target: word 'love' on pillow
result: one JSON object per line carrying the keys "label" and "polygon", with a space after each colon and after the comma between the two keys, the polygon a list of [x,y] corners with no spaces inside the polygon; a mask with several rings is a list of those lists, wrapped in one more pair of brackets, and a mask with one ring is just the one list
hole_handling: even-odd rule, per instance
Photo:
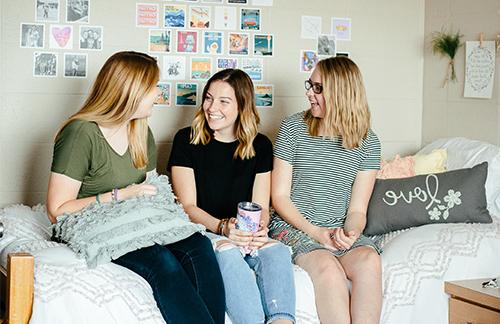
{"label": "word 'love' on pillow", "polygon": [[377,179],[369,204],[367,215],[367,224],[364,231],[364,235],[378,235],[393,231],[426,224],[441,223],[491,223],[492,219],[488,212],[485,193],[485,183],[487,175],[487,161],[471,168],[455,170],[436,174],[430,174],[400,179]]}

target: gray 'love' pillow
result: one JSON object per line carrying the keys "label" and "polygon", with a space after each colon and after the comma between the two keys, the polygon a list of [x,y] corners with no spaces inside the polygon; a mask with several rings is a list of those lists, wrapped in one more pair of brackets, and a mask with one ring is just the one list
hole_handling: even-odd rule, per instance
{"label": "gray 'love' pillow", "polygon": [[487,176],[487,161],[473,167],[434,174],[422,175],[408,178],[396,179],[377,179],[369,204],[367,215],[367,224],[364,231],[364,235],[378,235],[393,231],[426,224],[441,223],[491,223],[492,219],[488,212],[485,191],[485,183]]}

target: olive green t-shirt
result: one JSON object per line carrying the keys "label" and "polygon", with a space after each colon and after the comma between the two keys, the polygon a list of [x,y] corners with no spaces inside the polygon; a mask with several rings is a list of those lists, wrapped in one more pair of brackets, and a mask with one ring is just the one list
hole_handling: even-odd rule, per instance
{"label": "olive green t-shirt", "polygon": [[121,156],[115,152],[106,140],[96,123],[82,120],[75,120],[63,128],[55,141],[51,171],[56,173],[63,174],[82,183],[79,193],[77,198],[83,198],[110,191],[114,188],[122,188],[134,183],[141,183],[146,179],[146,172],[156,169],[156,147],[152,132],[148,128],[148,165],[143,169],[135,169],[129,149]]}

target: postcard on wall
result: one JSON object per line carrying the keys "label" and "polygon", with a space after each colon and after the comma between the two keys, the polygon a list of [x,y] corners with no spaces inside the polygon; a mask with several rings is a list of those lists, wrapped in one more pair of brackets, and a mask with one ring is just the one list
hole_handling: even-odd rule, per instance
{"label": "postcard on wall", "polygon": [[312,50],[301,50],[300,61],[300,72],[312,72],[318,61],[318,56],[316,51]]}
{"label": "postcard on wall", "polygon": [[322,18],[318,16],[302,16],[301,19],[301,38],[310,39],[317,39],[317,37],[321,34]]}
{"label": "postcard on wall", "polygon": [[254,86],[255,90],[255,96],[256,106],[259,107],[273,108],[274,94],[274,86],[270,84],[257,84]]}
{"label": "postcard on wall", "polygon": [[171,52],[171,47],[172,39],[171,30],[165,29],[149,29],[149,37],[148,48],[150,52],[154,52],[169,53]]}
{"label": "postcard on wall", "polygon": [[223,4],[223,0],[201,0],[202,3],[206,3],[219,4]]}
{"label": "postcard on wall", "polygon": [[64,53],[64,77],[69,78],[87,78],[87,71],[88,63],[87,54],[83,53]]}
{"label": "postcard on wall", "polygon": [[167,80],[184,80],[186,76],[186,56],[172,56],[168,55],[163,57],[162,79]]}
{"label": "postcard on wall", "polygon": [[211,58],[207,57],[191,57],[191,72],[190,79],[195,80],[207,80],[210,78],[212,69],[212,62]]}
{"label": "postcard on wall", "polygon": [[20,32],[20,47],[27,48],[44,48],[44,39],[45,35],[44,30],[44,24],[21,23]]}
{"label": "postcard on wall", "polygon": [[259,58],[242,58],[241,61],[241,69],[248,74],[253,81],[262,81],[263,79],[263,59]]}
{"label": "postcard on wall", "polygon": [[241,8],[240,11],[240,29],[243,30],[256,31],[260,31],[261,29],[261,10],[259,9],[251,8],[253,9],[247,8]]}
{"label": "postcard on wall", "polygon": [[332,20],[331,33],[336,36],[336,40],[345,41],[350,41],[351,39],[351,19],[349,18],[339,18],[333,17]]}
{"label": "postcard on wall", "polygon": [[479,41],[466,41],[466,51],[464,97],[471,98],[478,98],[491,99],[492,97],[495,70],[496,50],[495,41],[483,41],[483,46],[481,47]]}
{"label": "postcard on wall", "polygon": [[229,4],[233,4],[246,5],[248,2],[248,0],[227,0],[228,5]]}
{"label": "postcard on wall", "polygon": [[179,106],[196,106],[197,104],[197,84],[195,83],[177,83],[176,86],[176,105]]}
{"label": "postcard on wall", "polygon": [[236,30],[237,26],[237,14],[236,7],[220,6],[216,6],[214,9],[214,29],[232,30]]}
{"label": "postcard on wall", "polygon": [[223,32],[211,31],[204,31],[203,34],[203,53],[206,54],[219,55],[223,54]]}
{"label": "postcard on wall", "polygon": [[80,49],[93,50],[103,50],[103,26],[80,26],[80,32],[79,39]]}
{"label": "postcard on wall", "polygon": [[249,34],[247,33],[229,33],[228,39],[229,37],[228,53],[231,55],[248,55],[249,53]]}
{"label": "postcard on wall", "polygon": [[158,65],[158,66],[161,70],[160,60],[160,56],[156,54],[149,54],[149,56],[153,57],[156,61]]}
{"label": "postcard on wall", "polygon": [[252,0],[252,5],[257,6],[273,6],[273,0]]}
{"label": "postcard on wall", "polygon": [[49,47],[52,49],[73,49],[73,26],[69,25],[50,25],[49,38]]}
{"label": "postcard on wall", "polygon": [[66,21],[73,23],[89,23],[89,18],[90,0],[66,0]]}
{"label": "postcard on wall", "polygon": [[218,71],[229,68],[234,69],[238,68],[238,59],[236,58],[217,58],[216,61],[217,61],[216,70]]}
{"label": "postcard on wall", "polygon": [[167,82],[158,82],[157,87],[160,89],[161,93],[158,98],[154,105],[157,107],[167,107],[171,106],[171,83]]}
{"label": "postcard on wall", "polygon": [[199,0],[176,0],[174,1],[180,2],[195,3],[199,2]]}
{"label": "postcard on wall", "polygon": [[271,34],[254,34],[254,55],[259,56],[273,56],[274,54],[273,47],[274,49],[274,36]]}
{"label": "postcard on wall", "polygon": [[186,28],[186,5],[164,5],[163,26],[166,28]]}
{"label": "postcard on wall", "polygon": [[318,36],[317,43],[317,51],[318,55],[333,56],[335,56],[336,50],[336,40],[334,35],[327,35],[323,34]]}
{"label": "postcard on wall", "polygon": [[177,30],[177,53],[197,53],[198,51],[198,32],[196,31],[179,30],[178,32]]}
{"label": "postcard on wall", "polygon": [[348,52],[336,52],[336,55],[335,56],[349,57],[350,55],[350,53]]}
{"label": "postcard on wall", "polygon": [[146,27],[151,28],[151,27],[155,28],[159,27],[159,5],[151,3],[136,3],[136,27]]}
{"label": "postcard on wall", "polygon": [[56,53],[50,52],[34,52],[33,57],[33,76],[38,77],[57,77],[57,65],[58,57]]}
{"label": "postcard on wall", "polygon": [[190,8],[189,13],[190,11],[189,25],[191,28],[195,28],[206,29],[210,28],[210,20],[211,16],[210,7],[206,6],[190,6]]}
{"label": "postcard on wall", "polygon": [[59,22],[60,2],[59,0],[46,0],[42,1],[38,0],[34,0],[35,2],[35,20],[38,22]]}

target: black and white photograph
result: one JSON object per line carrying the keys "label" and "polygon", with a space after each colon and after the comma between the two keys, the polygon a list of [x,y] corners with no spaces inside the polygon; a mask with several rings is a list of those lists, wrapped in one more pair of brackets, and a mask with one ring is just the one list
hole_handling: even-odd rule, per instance
{"label": "black and white photograph", "polygon": [[87,50],[103,50],[103,26],[80,26],[79,37],[79,48]]}
{"label": "black and white photograph", "polygon": [[57,54],[49,52],[34,52],[33,61],[33,76],[40,77],[57,77]]}
{"label": "black and white photograph", "polygon": [[317,49],[318,55],[335,56],[336,50],[336,40],[334,35],[319,35],[318,38],[317,45]]}
{"label": "black and white photograph", "polygon": [[64,77],[71,78],[87,78],[87,54],[77,53],[64,53]]}
{"label": "black and white photograph", "polygon": [[35,20],[38,22],[59,22],[59,16],[60,0],[35,0],[36,5],[35,6]]}
{"label": "black and white photograph", "polygon": [[66,21],[70,22],[89,23],[89,12],[90,0],[66,0]]}
{"label": "black and white photograph", "polygon": [[20,33],[20,46],[26,48],[44,48],[44,24],[33,24],[21,23]]}

